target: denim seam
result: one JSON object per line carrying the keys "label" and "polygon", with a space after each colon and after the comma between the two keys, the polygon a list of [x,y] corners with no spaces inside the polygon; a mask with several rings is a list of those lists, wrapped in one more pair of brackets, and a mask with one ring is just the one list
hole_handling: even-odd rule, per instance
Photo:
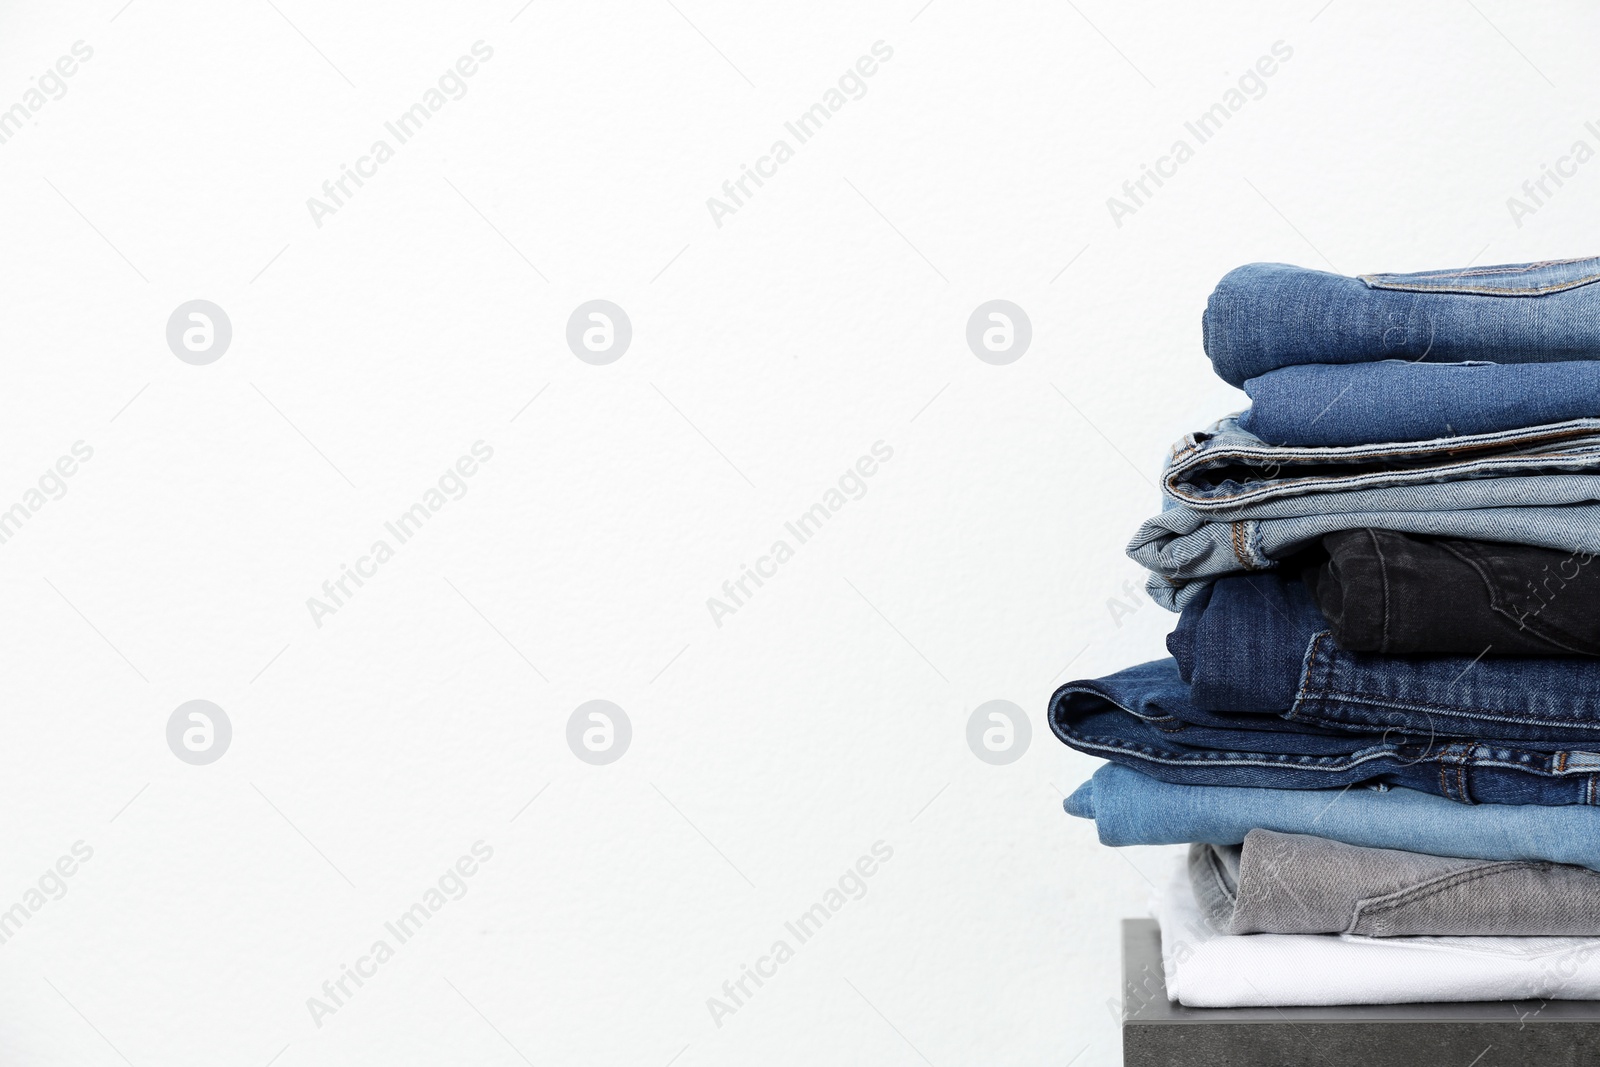
{"label": "denim seam", "polygon": [[1221,875],[1220,864],[1220,857],[1216,850],[1209,846],[1203,846],[1205,850],[1205,871],[1209,876],[1219,896],[1231,905],[1236,904],[1236,896],[1229,891],[1226,882]]}
{"label": "denim seam", "polygon": [[[1250,765],[1267,767],[1337,771],[1377,759],[1403,760],[1399,745],[1368,746],[1351,753],[1326,756],[1281,754],[1275,759],[1260,758],[1260,754],[1222,750],[1204,750],[1204,754],[1187,755],[1155,747],[1147,742],[1083,734],[1052,716],[1052,728],[1063,741],[1071,740],[1085,747],[1120,752],[1151,762],[1180,766]],[[1479,763],[1483,766],[1498,767],[1538,776],[1549,776],[1548,772],[1525,765],[1486,760]],[[1429,758],[1425,755],[1404,765],[1413,766]],[[1444,761],[1442,756],[1434,756],[1436,760]]]}
{"label": "denim seam", "polygon": [[1481,278],[1529,272],[1533,270],[1585,261],[1591,257],[1580,259],[1540,262],[1509,270],[1490,268],[1452,272],[1427,273],[1404,276],[1418,280],[1407,282],[1386,280],[1402,276],[1381,274],[1360,275],[1358,279],[1370,287],[1390,291],[1421,293],[1437,293],[1443,295],[1493,295],[1534,296],[1578,288],[1600,279],[1600,272],[1532,288],[1507,285],[1474,285],[1426,284],[1435,280],[1448,283],[1450,279],[1469,278]]}
{"label": "denim seam", "polygon": [[1464,562],[1478,574],[1484,585],[1491,610],[1517,624],[1519,630],[1531,631],[1533,635],[1569,654],[1586,655],[1593,654],[1563,640],[1581,643],[1577,637],[1559,626],[1540,619],[1536,613],[1530,623],[1527,615],[1517,616],[1502,597],[1500,588],[1488,570],[1487,565],[1475,554],[1482,549],[1471,542],[1453,542],[1440,539],[1438,546]]}
{"label": "denim seam", "polygon": [[1324,638],[1331,638],[1331,631],[1321,631],[1314,635],[1309,643],[1303,660],[1301,680],[1295,701],[1284,717],[1292,720],[1298,718],[1298,710],[1301,702],[1310,699],[1310,695],[1321,690],[1313,688],[1312,673],[1318,661],[1321,645]]}
{"label": "denim seam", "polygon": [[1537,261],[1525,264],[1503,265],[1464,268],[1457,270],[1445,270],[1414,272],[1404,275],[1387,272],[1365,275],[1361,277],[1398,277],[1439,278],[1485,276],[1501,274],[1526,273],[1533,270],[1554,266],[1563,266],[1575,263],[1592,261],[1598,257],[1584,256],[1561,259]]}
{"label": "denim seam", "polygon": [[1472,745],[1465,743],[1447,744],[1440,752],[1441,766],[1452,766],[1455,772],[1455,793],[1452,798],[1465,803],[1472,803],[1468,790],[1468,778],[1467,771]]}
{"label": "denim seam", "polygon": [[[1236,445],[1227,451],[1220,450],[1180,467],[1174,466],[1168,477],[1169,483],[1197,468],[1247,464],[1258,461],[1281,468],[1290,463],[1365,463],[1369,461],[1415,458],[1424,459],[1479,453],[1481,457],[1456,463],[1487,463],[1508,460],[1526,461],[1531,459],[1561,461],[1577,458],[1591,458],[1596,448],[1597,434],[1593,428],[1586,428],[1582,434],[1566,432],[1485,444],[1482,448],[1445,448],[1352,452],[1346,456],[1331,457],[1312,455],[1275,456],[1266,451]],[[1561,446],[1540,452],[1520,445],[1543,446],[1549,441],[1559,442]],[[1409,467],[1396,473],[1442,469],[1443,465]],[[1288,450],[1289,446],[1268,446],[1268,450]],[[1304,451],[1298,446],[1292,446],[1294,451]]]}
{"label": "denim seam", "polygon": [[1230,547],[1236,559],[1245,571],[1259,571],[1273,569],[1274,563],[1260,547],[1260,524],[1253,520],[1244,519],[1229,522]]}
{"label": "denim seam", "polygon": [[[1494,464],[1539,462],[1546,465],[1572,461],[1597,462],[1593,455],[1556,453],[1530,457],[1524,451],[1513,454],[1491,454],[1486,457],[1394,472],[1377,471],[1334,479],[1312,475],[1279,481],[1270,489],[1248,489],[1241,492],[1183,496],[1178,488],[1183,477],[1198,469],[1223,464],[1249,464],[1253,460],[1263,460],[1281,468],[1288,461],[1327,461],[1329,457],[1317,455],[1329,449],[1259,449],[1234,446],[1219,450],[1215,457],[1199,456],[1192,460],[1170,464],[1163,482],[1168,495],[1192,506],[1215,506],[1219,503],[1276,492],[1307,483],[1318,483],[1331,487],[1346,483],[1374,479],[1382,475],[1406,480],[1385,482],[1389,485],[1409,484],[1419,474],[1435,475],[1460,469],[1482,468]],[[1478,449],[1458,447],[1388,449],[1384,451],[1367,450],[1371,446],[1345,446],[1337,459],[1361,462],[1411,456],[1427,458],[1441,453],[1446,457]],[[1507,437],[1496,435],[1500,440],[1482,442],[1486,450],[1539,443],[1543,441],[1594,438],[1598,435],[1590,427],[1583,432],[1575,430],[1556,433],[1548,432]],[[1273,456],[1278,451],[1290,451],[1290,456]]]}
{"label": "denim seam", "polygon": [[[1327,766],[1283,760],[1276,761],[1246,758],[1246,754],[1232,753],[1220,753],[1224,758],[1175,757],[1171,754],[1160,756],[1137,752],[1135,744],[1117,739],[1094,739],[1068,732],[1080,746],[1103,751],[1120,752],[1153,763],[1184,767],[1207,766],[1257,766],[1270,768],[1337,773],[1353,769],[1373,760],[1394,758],[1396,753],[1388,751],[1352,755],[1348,757],[1310,757],[1317,760],[1336,759],[1342,761],[1335,765]],[[1521,767],[1511,767],[1516,770],[1527,770]]]}
{"label": "denim seam", "polygon": [[1438,763],[1438,769],[1440,789],[1441,794],[1449,799],[1459,801],[1459,797],[1450,780],[1449,774],[1450,764],[1447,758],[1441,752]]}
{"label": "denim seam", "polygon": [[1373,288],[1389,291],[1445,295],[1524,296],[1541,296],[1583,287],[1600,279],[1600,274],[1595,274],[1577,280],[1532,288],[1520,288],[1508,286],[1466,285],[1433,285],[1386,283],[1373,283]]}
{"label": "denim seam", "polygon": [[1516,476],[1523,473],[1534,474],[1542,470],[1570,474],[1593,473],[1600,470],[1600,455],[1586,454],[1565,456],[1553,455],[1532,459],[1523,455],[1501,456],[1399,471],[1379,471],[1333,478],[1311,475],[1282,479],[1266,485],[1233,492],[1210,492],[1178,488],[1182,483],[1169,476],[1166,491],[1170,497],[1197,510],[1220,510],[1241,501],[1258,502],[1288,495],[1301,496],[1327,494],[1351,490],[1410,487],[1414,485]]}
{"label": "denim seam", "polygon": [[[1404,700],[1384,694],[1370,694],[1355,690],[1316,689],[1307,687],[1299,694],[1304,703],[1348,704],[1397,711],[1418,711],[1489,724],[1512,723],[1517,725],[1571,729],[1591,724],[1520,716],[1509,718],[1499,709],[1465,707],[1460,705],[1444,705],[1416,700]],[[1328,714],[1333,728],[1348,730],[1352,725],[1370,730],[1372,724],[1352,723]],[[1315,724],[1330,725],[1320,717],[1309,714],[1294,716]],[[1482,741],[1494,748],[1517,748],[1520,744],[1494,744]],[[1292,712],[1301,710],[1297,706]]]}
{"label": "denim seam", "polygon": [[1246,519],[1240,521],[1244,524],[1246,533],[1245,540],[1247,551],[1254,563],[1254,569],[1260,570],[1271,569],[1276,566],[1276,562],[1266,555],[1262,541],[1262,528],[1260,522],[1255,520]]}
{"label": "denim seam", "polygon": [[[1204,450],[1245,459],[1258,458],[1274,461],[1281,458],[1273,453],[1288,453],[1287,459],[1314,459],[1325,462],[1331,452],[1334,459],[1393,459],[1397,456],[1425,456],[1430,453],[1455,454],[1464,451],[1499,450],[1502,446],[1591,437],[1600,434],[1600,418],[1594,415],[1515,430],[1496,430],[1459,437],[1437,437],[1419,442],[1375,442],[1368,445],[1272,445],[1263,441],[1259,447],[1245,443],[1227,443],[1220,435],[1210,439],[1220,443]],[[1202,444],[1188,447],[1186,453],[1202,451]]]}
{"label": "denim seam", "polygon": [[[1243,460],[1258,458],[1273,461],[1280,459],[1333,460],[1354,459],[1387,459],[1411,455],[1424,456],[1441,452],[1447,454],[1553,440],[1592,437],[1597,433],[1594,426],[1600,419],[1586,417],[1553,424],[1584,423],[1589,425],[1554,432],[1545,427],[1485,433],[1462,438],[1443,438],[1432,441],[1412,442],[1397,448],[1393,444],[1322,447],[1300,446],[1272,446],[1263,442],[1263,449],[1240,444],[1218,446],[1214,451]],[[1445,442],[1471,441],[1471,444],[1438,444]],[[1273,456],[1274,452],[1289,452],[1287,457]],[[1185,451],[1194,452],[1200,449],[1196,446]],[[1338,452],[1337,456],[1329,457],[1328,452]],[[1436,447],[1422,447],[1431,444]]]}
{"label": "denim seam", "polygon": [[[1259,767],[1284,771],[1313,772],[1340,774],[1359,769],[1374,760],[1393,760],[1401,767],[1417,765],[1419,761],[1404,762],[1395,751],[1364,752],[1338,757],[1309,757],[1318,762],[1308,763],[1297,759],[1262,760],[1243,753],[1218,752],[1220,758],[1184,757],[1169,753],[1158,755],[1138,750],[1143,746],[1113,738],[1090,738],[1053,723],[1053,729],[1072,747],[1080,751],[1117,753],[1148,763],[1187,769],[1206,767]],[[1480,768],[1498,768],[1515,771],[1537,778],[1551,778],[1550,774],[1524,766],[1495,761],[1480,761],[1475,765]],[[1458,793],[1445,786],[1440,795],[1455,802],[1477,805],[1466,786],[1463,767]],[[1441,765],[1441,776],[1446,768]],[[1339,761],[1329,765],[1328,760]]]}
{"label": "denim seam", "polygon": [[1382,591],[1382,596],[1380,605],[1382,621],[1380,647],[1383,652],[1388,652],[1390,648],[1389,636],[1390,606],[1390,594],[1387,562],[1382,550],[1376,531],[1369,527],[1366,531],[1371,541],[1376,558]]}
{"label": "denim seam", "polygon": [[1351,921],[1343,933],[1355,935],[1360,921],[1370,915],[1377,919],[1382,913],[1424,900],[1464,884],[1499,875],[1552,867],[1549,863],[1512,861],[1508,862],[1492,862],[1442,875],[1388,894],[1357,900],[1353,906]]}

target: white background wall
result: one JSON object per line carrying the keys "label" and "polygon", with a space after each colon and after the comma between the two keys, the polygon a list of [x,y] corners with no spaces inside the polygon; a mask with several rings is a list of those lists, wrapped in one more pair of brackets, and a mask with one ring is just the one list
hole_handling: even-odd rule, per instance
{"label": "white background wall", "polygon": [[[94,853],[0,948],[0,1062],[19,1064],[668,1063],[1117,1064],[1117,919],[1138,914],[1167,852],[1106,850],[1059,803],[1094,767],[1049,736],[1042,710],[1055,685],[1157,656],[1173,618],[1146,601],[1122,545],[1157,503],[1150,481],[1170,440],[1242,405],[1202,358],[1198,316],[1214,280],[1239,263],[1268,258],[1350,273],[1595,254],[1600,162],[1587,164],[1519,227],[1505,201],[1600,123],[1599,14],[1576,3],[1059,4],[957,0],[756,5],[697,0],[342,4],[101,0],[7,5],[0,17],[0,108],[16,103],[79,40],[94,56],[0,148],[5,389],[0,390],[0,508],[11,507],[79,440],[94,454],[0,546],[5,736],[0,748],[0,910],[21,902],[76,841]],[[306,203],[480,39],[494,57],[338,211],[315,224]],[[880,40],[893,58],[720,229],[705,204]],[[811,542],[718,627],[705,606],[879,440],[894,454]],[[338,611],[315,624],[306,605],[479,440],[494,457]],[[1105,204],[1280,41],[1294,56],[1120,228]],[[320,1027],[306,1005],[479,840],[493,858]],[[865,887],[719,1026],[707,1005],[877,843],[894,850]],[[964,342],[968,315],[990,298],[1015,301],[1032,320],[1032,346],[1007,367],[980,362]],[[626,309],[634,339],[610,366],[580,362],[563,340],[568,315],[594,297]],[[1033,741],[1016,763],[991,767],[966,746],[968,715],[995,698],[1027,709]],[[225,309],[234,338],[211,365],[180,363],[164,339],[169,314],[196,297]],[[591,767],[567,747],[568,716],[591,698],[622,706],[634,733],[620,760]],[[220,760],[192,767],[168,750],[168,716],[192,698],[223,707],[234,734]]]}

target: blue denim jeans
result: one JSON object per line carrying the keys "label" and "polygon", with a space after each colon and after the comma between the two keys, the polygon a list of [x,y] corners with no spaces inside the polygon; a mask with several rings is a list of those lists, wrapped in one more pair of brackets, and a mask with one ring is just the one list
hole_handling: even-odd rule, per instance
{"label": "blue denim jeans", "polygon": [[1167,642],[1194,705],[1210,710],[1275,716],[1310,727],[1372,735],[1406,734],[1433,741],[1436,746],[1459,741],[1506,742],[1543,751],[1570,744],[1600,748],[1600,657],[1396,656],[1345,651],[1336,644],[1310,591],[1297,577],[1271,572],[1223,579],[1188,606]]}
{"label": "blue denim jeans", "polygon": [[1386,359],[1437,362],[1537,363],[1600,358],[1600,285],[1600,257],[1408,274],[1376,274],[1353,278],[1281,264],[1257,263],[1227,273],[1210,297],[1203,318],[1204,347],[1219,377],[1233,385],[1283,367],[1305,364],[1344,364]]}
{"label": "blue denim jeans", "polygon": [[1279,715],[1211,711],[1198,707],[1173,658],[1138,665],[1101,679],[1070,682],[1056,691],[1049,706],[1049,721],[1058,738],[1076,750],[1134,767],[1150,776],[1176,784],[1319,790],[1374,783],[1416,789],[1465,803],[1600,805],[1600,751],[1573,750],[1550,743],[1504,741],[1488,735],[1459,739],[1397,729],[1362,732],[1304,724]]}
{"label": "blue denim jeans", "polygon": [[1550,426],[1405,444],[1331,448],[1273,447],[1241,429],[1233,417],[1177,442],[1167,462],[1162,513],[1143,524],[1128,546],[1128,555],[1152,572],[1147,591],[1158,604],[1179,611],[1215,579],[1230,574],[1276,568],[1279,561],[1327,533],[1361,527],[1531,545],[1566,551],[1600,552],[1600,420],[1575,420]]}
{"label": "blue denim jeans", "polygon": [[1409,789],[1366,789],[1308,791],[1168,784],[1117,764],[1104,765],[1063,804],[1068,814],[1095,820],[1100,842],[1110,846],[1157,845],[1196,842],[1215,845],[1239,845],[1253,828],[1312,835],[1361,846],[1494,861],[1536,861],[1576,864],[1600,871],[1600,809],[1577,806],[1547,808],[1523,805],[1462,805]]}
{"label": "blue denim jeans", "polygon": [[1405,442],[1493,433],[1572,420],[1600,418],[1600,362],[1586,360],[1544,364],[1420,363],[1388,360],[1371,363],[1340,365],[1316,364],[1288,367],[1247,380],[1243,386],[1253,403],[1239,418],[1238,427],[1273,445],[1340,446],[1387,442]]}

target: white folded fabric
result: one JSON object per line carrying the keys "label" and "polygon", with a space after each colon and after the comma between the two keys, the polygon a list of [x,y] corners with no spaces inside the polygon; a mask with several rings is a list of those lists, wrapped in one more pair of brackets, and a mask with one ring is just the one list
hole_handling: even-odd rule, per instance
{"label": "white folded fabric", "polygon": [[1600,937],[1413,937],[1373,938],[1327,934],[1222,934],[1208,923],[1196,901],[1185,865],[1181,866],[1168,889],[1152,903],[1160,928],[1168,998],[1190,1007],[1270,1007],[1460,1001],[1600,999]]}

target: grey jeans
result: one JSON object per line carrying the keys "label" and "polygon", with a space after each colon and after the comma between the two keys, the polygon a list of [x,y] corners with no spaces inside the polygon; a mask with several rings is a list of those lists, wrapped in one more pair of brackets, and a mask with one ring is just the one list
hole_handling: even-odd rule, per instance
{"label": "grey jeans", "polygon": [[1255,829],[1237,846],[1191,845],[1188,863],[1197,901],[1215,927],[1225,933],[1336,933],[1363,936],[1600,935],[1600,871],[1547,862],[1470,860],[1356,846],[1311,836]]}

